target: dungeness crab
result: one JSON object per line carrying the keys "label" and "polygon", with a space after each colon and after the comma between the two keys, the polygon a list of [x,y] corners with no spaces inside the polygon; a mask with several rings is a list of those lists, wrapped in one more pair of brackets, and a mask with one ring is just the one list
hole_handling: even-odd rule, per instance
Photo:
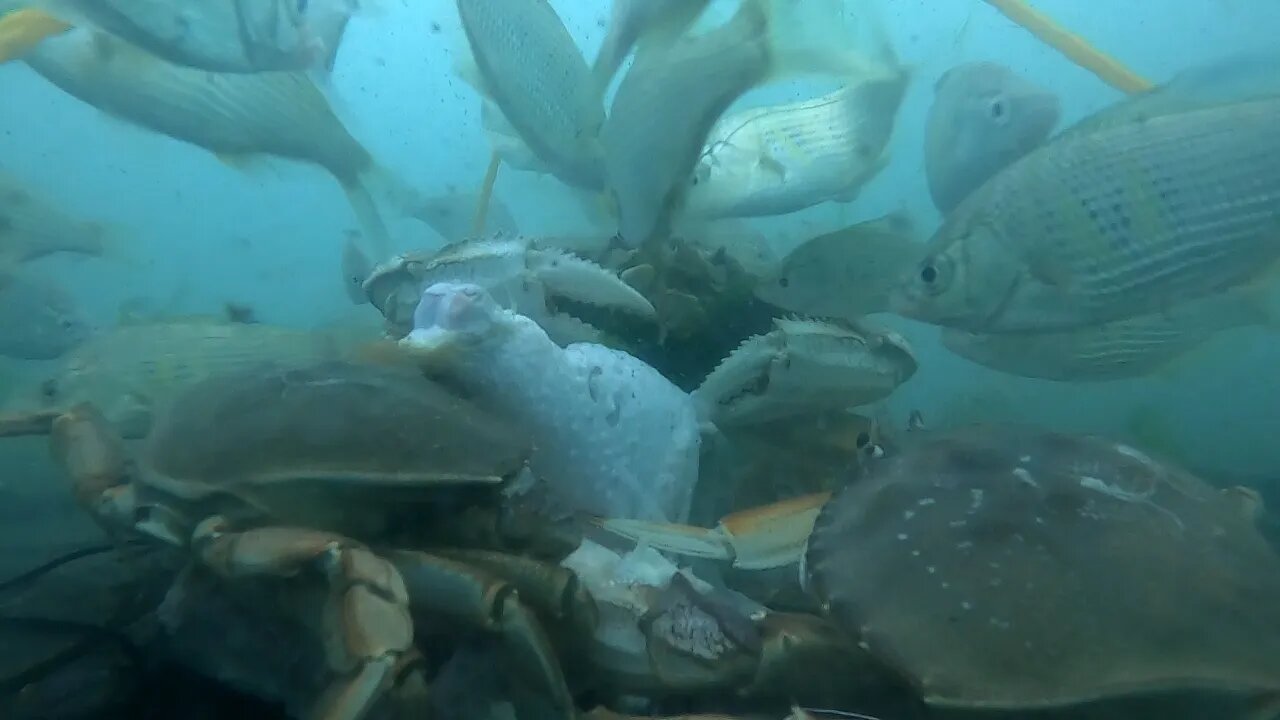
{"label": "dungeness crab", "polygon": [[447,618],[450,629],[488,630],[499,637],[511,660],[511,678],[527,683],[562,718],[575,712],[554,648],[539,618],[549,618],[590,633],[595,607],[570,572],[531,559],[470,550],[427,553],[397,549],[447,547],[471,507],[498,493],[525,468],[529,438],[411,371],[335,363],[303,369],[244,372],[204,382],[185,393],[159,421],[136,462],[129,460],[106,422],[89,406],[79,407],[53,421],[53,447],[76,484],[78,497],[108,526],[141,533],[191,553],[193,573],[212,574],[231,586],[271,584],[272,592],[262,593],[283,617],[304,628],[325,659],[323,686],[298,689],[285,698],[297,715],[326,720],[361,718],[375,708],[398,708],[415,717],[427,694],[420,656],[414,646],[416,618]]}
{"label": "dungeness crab", "polygon": [[[1124,444],[1031,429],[977,426],[944,432],[915,432],[900,452],[869,464],[866,475],[838,492],[759,510],[745,523],[724,523],[717,531],[649,527],[643,534],[636,523],[603,524],[669,550],[724,557],[751,568],[798,562],[802,581],[831,628],[821,641],[791,643],[793,652],[842,648],[835,660],[792,664],[822,678],[825,668],[848,668],[850,650],[928,708],[928,718],[945,709],[966,718],[1068,712],[1072,718],[1137,717],[1135,708],[1157,711],[1150,717],[1272,719],[1280,712],[1280,559],[1254,526],[1260,501],[1246,489],[1221,490]],[[727,643],[705,661],[728,672],[748,648]],[[819,702],[859,703],[858,679],[846,676],[846,693],[821,696]],[[789,615],[768,612],[753,619],[760,628],[788,621]],[[793,686],[791,697],[808,702],[803,683]]]}

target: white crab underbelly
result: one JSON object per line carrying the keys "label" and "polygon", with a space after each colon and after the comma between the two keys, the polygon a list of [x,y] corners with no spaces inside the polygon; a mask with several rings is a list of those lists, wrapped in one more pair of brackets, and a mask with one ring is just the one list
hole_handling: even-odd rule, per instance
{"label": "white crab underbelly", "polygon": [[531,461],[533,471],[569,509],[605,516],[671,522],[686,521],[699,468],[699,423],[691,398],[647,364],[625,353],[594,344],[575,344],[562,349],[542,338],[511,338],[499,352],[491,352],[472,365],[471,372],[484,374],[490,401],[531,429],[535,445]]}

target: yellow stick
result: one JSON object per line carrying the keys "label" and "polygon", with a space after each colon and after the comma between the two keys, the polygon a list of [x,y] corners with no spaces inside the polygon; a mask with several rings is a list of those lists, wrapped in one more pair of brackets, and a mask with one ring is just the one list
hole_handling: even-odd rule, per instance
{"label": "yellow stick", "polygon": [[473,221],[473,236],[479,236],[483,233],[493,189],[501,162],[498,153],[493,151],[478,200],[476,214]]}
{"label": "yellow stick", "polygon": [[1080,66],[1090,71],[1102,80],[1117,89],[1130,94],[1146,91],[1153,87],[1150,82],[1134,73],[1113,58],[1096,49],[1083,38],[1065,29],[1047,16],[1031,7],[1023,0],[986,0],[987,3]]}
{"label": "yellow stick", "polygon": [[69,30],[72,26],[39,10],[31,9],[20,9],[0,16],[0,64],[21,58],[46,38]]}

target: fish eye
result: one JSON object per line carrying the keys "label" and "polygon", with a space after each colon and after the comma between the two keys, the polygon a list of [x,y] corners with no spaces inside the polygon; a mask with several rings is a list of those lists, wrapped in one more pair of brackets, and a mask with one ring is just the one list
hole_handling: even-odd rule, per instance
{"label": "fish eye", "polygon": [[951,260],[946,255],[937,255],[926,259],[920,266],[918,274],[920,281],[931,294],[939,294],[945,291],[950,285],[953,272],[953,266]]}
{"label": "fish eye", "polygon": [[56,398],[58,394],[58,385],[56,380],[48,379],[41,383],[40,387],[40,391],[43,397],[47,399],[52,400]]}
{"label": "fish eye", "polygon": [[858,449],[865,449],[871,440],[869,433],[865,431],[860,431],[856,437],[855,444]]}
{"label": "fish eye", "polygon": [[1001,97],[996,97],[990,103],[989,108],[989,112],[992,119],[998,122],[1005,122],[1007,111],[1005,100]]}

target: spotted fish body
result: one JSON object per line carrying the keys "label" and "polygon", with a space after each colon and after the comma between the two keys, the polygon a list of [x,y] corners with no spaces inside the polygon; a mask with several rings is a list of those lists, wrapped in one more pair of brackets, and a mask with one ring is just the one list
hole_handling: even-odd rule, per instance
{"label": "spotted fish body", "polygon": [[902,314],[931,323],[978,332],[1020,332],[1080,327],[1155,312],[1182,300],[1209,295],[1250,282],[1280,260],[1280,98],[1269,98],[1128,121],[1091,131],[1068,133],[1013,164],[965,200],[936,234],[927,255],[898,288],[894,308]]}
{"label": "spotted fish body", "polygon": [[456,0],[460,16],[485,92],[537,157],[559,179],[572,186],[598,190],[603,186],[602,156],[598,136],[605,117],[602,97],[595,91],[590,69],[568,30],[547,0]]}

